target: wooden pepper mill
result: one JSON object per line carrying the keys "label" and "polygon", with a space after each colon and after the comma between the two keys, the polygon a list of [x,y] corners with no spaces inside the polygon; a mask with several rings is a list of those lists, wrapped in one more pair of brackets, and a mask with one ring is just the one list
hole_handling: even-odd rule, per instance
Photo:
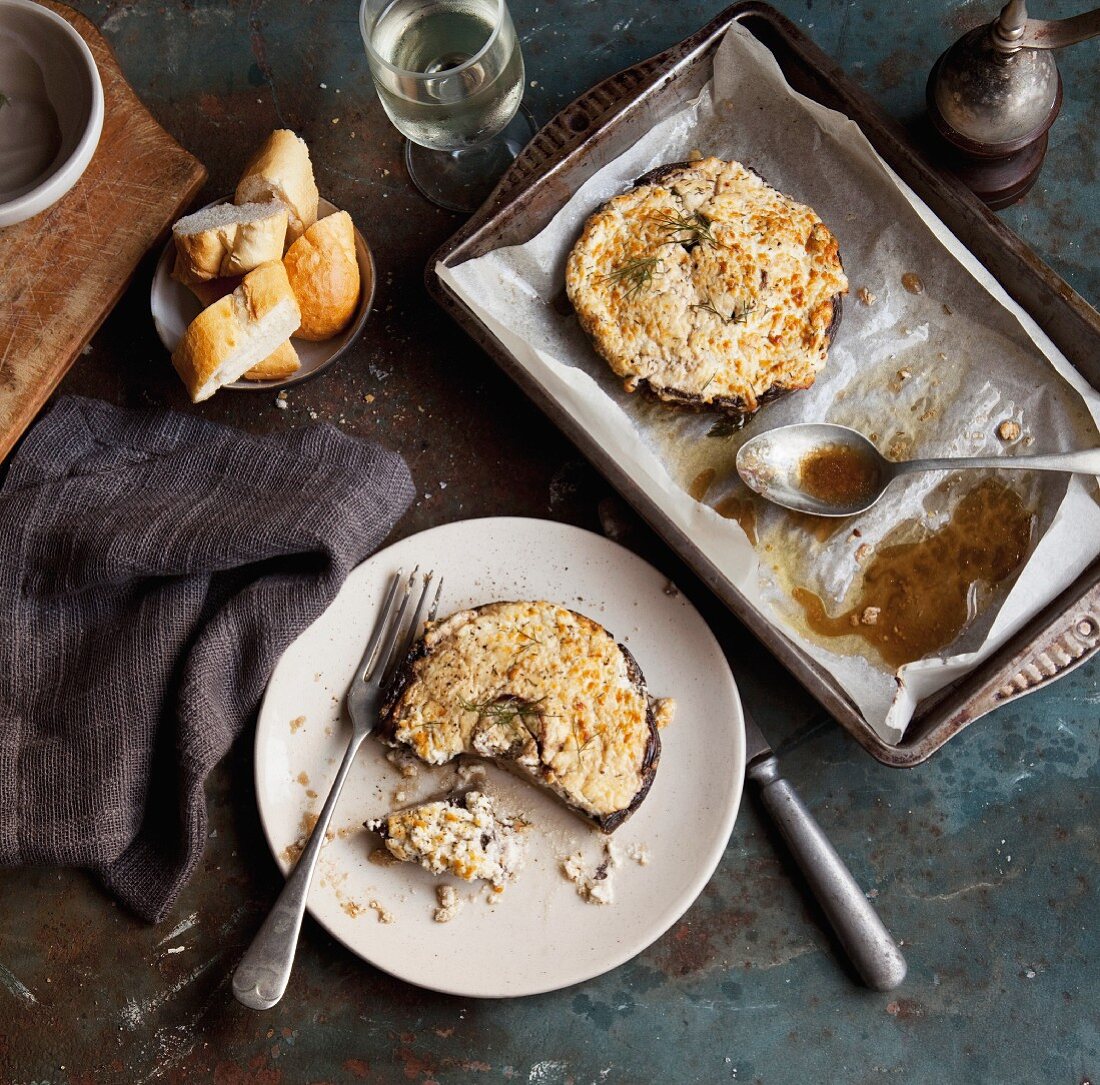
{"label": "wooden pepper mill", "polygon": [[938,59],[930,74],[927,87],[928,112],[933,128],[941,139],[941,163],[995,210],[1020,200],[1035,183],[1047,149],[1049,129],[1058,115],[1062,100],[1062,84],[1052,51],[1100,34],[1100,8],[1063,20],[1029,20],[1024,0],[1010,0],[994,21],[966,33]]}

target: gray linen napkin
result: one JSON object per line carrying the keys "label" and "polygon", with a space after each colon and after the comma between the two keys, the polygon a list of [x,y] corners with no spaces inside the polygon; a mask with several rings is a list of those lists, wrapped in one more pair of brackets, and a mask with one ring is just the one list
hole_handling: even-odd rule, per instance
{"label": "gray linen napkin", "polygon": [[125,411],[97,401],[65,397],[33,429],[12,461],[0,498],[0,864],[51,863],[91,868],[134,913],[155,922],[168,912],[200,858],[205,838],[204,780],[255,712],[271,670],[288,643],[328,605],[348,572],[384,539],[413,498],[412,481],[400,456],[318,424],[275,439],[254,437],[192,417],[163,411]]}

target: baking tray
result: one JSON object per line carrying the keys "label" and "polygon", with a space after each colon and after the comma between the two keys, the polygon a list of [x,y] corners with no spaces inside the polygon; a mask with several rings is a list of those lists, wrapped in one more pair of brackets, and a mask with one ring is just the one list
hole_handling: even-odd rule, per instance
{"label": "baking tray", "polygon": [[872,729],[832,677],[754,608],[582,427],[547,395],[435,273],[437,263],[452,267],[497,248],[527,241],[545,226],[576,188],[684,101],[696,95],[710,77],[714,52],[730,24],[737,21],[772,52],[789,83],[799,92],[853,119],[880,154],[1021,304],[1093,387],[1100,387],[1100,316],[959,182],[932,169],[905,131],[846,77],[842,70],[792,23],[768,5],[751,0],[730,7],[694,35],[651,58],[606,79],[573,102],[537,133],[486,203],[430,260],[425,274],[429,291],[579,448],[694,571],[865,749],[885,764],[902,767],[920,763],[962,729],[991,710],[1046,685],[1093,656],[1100,647],[1100,560],[976,670],[920,703],[901,744],[889,746]]}

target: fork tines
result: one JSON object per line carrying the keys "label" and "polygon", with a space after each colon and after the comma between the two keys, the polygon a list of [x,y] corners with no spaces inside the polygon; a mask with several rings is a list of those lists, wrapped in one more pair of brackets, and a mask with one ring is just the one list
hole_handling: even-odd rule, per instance
{"label": "fork tines", "polygon": [[435,597],[427,620],[433,620],[437,610],[442,587],[442,578],[435,580],[433,570],[420,575],[420,591],[409,623],[404,624],[420,571],[417,566],[406,579],[401,569],[396,573],[387,592],[381,614],[366,650],[359,673],[362,680],[376,679],[384,683],[397,662],[405,657],[410,649],[420,628],[426,606],[434,581],[436,586]]}

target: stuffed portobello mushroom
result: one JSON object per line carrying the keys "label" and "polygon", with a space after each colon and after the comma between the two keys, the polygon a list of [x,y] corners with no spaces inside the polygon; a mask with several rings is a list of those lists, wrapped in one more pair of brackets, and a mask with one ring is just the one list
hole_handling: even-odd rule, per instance
{"label": "stuffed portobello mushroom", "polygon": [[661,751],[658,724],[671,716],[672,702],[651,700],[642,673],[632,655],[596,622],[562,606],[542,601],[497,602],[454,614],[430,627],[401,665],[381,711],[379,735],[389,745],[407,749],[428,764],[443,764],[461,754],[473,754],[497,763],[553,793],[571,809],[607,833],[615,829],[641,804],[652,783]]}
{"label": "stuffed portobello mushroom", "polygon": [[841,299],[848,289],[836,238],[812,209],[775,190],[750,168],[713,157],[661,167],[639,179],[631,190],[608,201],[590,217],[566,264],[566,293],[595,348],[630,391],[640,388],[671,404],[747,418],[766,401],[793,390],[809,388],[824,365],[841,313]]}

